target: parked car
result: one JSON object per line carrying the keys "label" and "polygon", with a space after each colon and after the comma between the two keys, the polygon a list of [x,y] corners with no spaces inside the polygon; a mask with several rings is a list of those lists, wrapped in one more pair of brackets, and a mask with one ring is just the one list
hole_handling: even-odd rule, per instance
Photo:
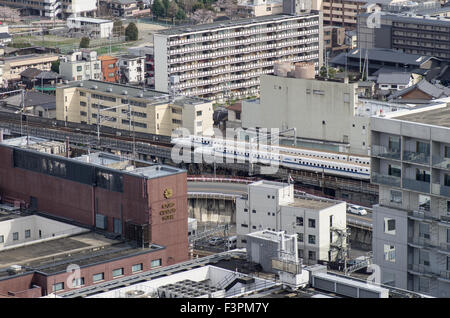
{"label": "parked car", "polygon": [[209,241],[209,245],[215,246],[220,245],[223,243],[224,243],[224,239],[220,237],[212,237]]}
{"label": "parked car", "polygon": [[346,211],[353,214],[362,215],[367,215],[367,210],[364,208],[360,206],[353,205],[348,207],[348,211]]}

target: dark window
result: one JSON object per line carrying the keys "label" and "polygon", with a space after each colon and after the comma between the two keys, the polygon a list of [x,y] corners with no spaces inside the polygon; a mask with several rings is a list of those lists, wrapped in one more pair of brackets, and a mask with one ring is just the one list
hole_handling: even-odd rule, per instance
{"label": "dark window", "polygon": [[303,226],[303,217],[296,217],[296,225],[299,226]]}
{"label": "dark window", "polygon": [[309,219],[308,222],[308,226],[311,228],[315,228],[315,220],[313,219]]}

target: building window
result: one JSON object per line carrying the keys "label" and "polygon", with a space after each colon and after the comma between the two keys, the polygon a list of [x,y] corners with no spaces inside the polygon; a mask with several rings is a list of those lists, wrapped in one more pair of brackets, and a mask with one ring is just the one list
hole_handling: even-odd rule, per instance
{"label": "building window", "polygon": [[316,243],[316,239],[315,235],[308,235],[308,243],[310,244],[314,244]]}
{"label": "building window", "polygon": [[143,267],[143,265],[141,262],[140,264],[136,264],[132,266],[132,270],[133,274],[135,272],[142,271]]}
{"label": "building window", "polygon": [[77,66],[77,72],[83,71],[82,70],[82,66]]}
{"label": "building window", "polygon": [[202,116],[202,111],[197,111],[196,114],[198,116]]}
{"label": "building window", "polygon": [[447,213],[450,213],[450,201],[447,201]]}
{"label": "building window", "polygon": [[391,245],[384,244],[384,251],[385,261],[394,262],[395,262],[395,246]]}
{"label": "building window", "polygon": [[299,226],[303,226],[303,217],[296,217],[296,225]]}
{"label": "building window", "polygon": [[428,251],[420,250],[419,253],[419,264],[426,266],[429,266],[430,264],[429,257],[429,253]]}
{"label": "building window", "polygon": [[99,282],[104,280],[104,273],[97,273],[99,274],[94,274],[93,277],[93,281],[94,283]]}
{"label": "building window", "polygon": [[298,249],[298,256],[299,258],[303,258],[303,249]]}
{"label": "building window", "polygon": [[256,226],[252,226],[252,229],[256,229]]}
{"label": "building window", "polygon": [[124,269],[122,268],[118,268],[120,269],[116,269],[112,271],[112,274],[113,278],[116,277],[125,275],[124,274]]}
{"label": "building window", "polygon": [[254,209],[253,208],[252,213],[256,213],[256,210]]}
{"label": "building window", "polygon": [[0,243],[4,243],[4,235],[0,235]]}
{"label": "building window", "polygon": [[400,151],[401,144],[400,143],[400,137],[396,136],[390,136],[389,138],[388,145],[389,151],[394,152],[395,152],[399,153]]}
{"label": "building window", "polygon": [[391,218],[384,218],[384,233],[386,234],[395,235],[396,233],[396,224],[395,219]]}
{"label": "building window", "polygon": [[162,260],[160,259],[156,259],[158,260],[152,260],[151,263],[151,268],[159,267],[162,266]]}
{"label": "building window", "polygon": [[[244,212],[248,212],[248,209],[246,208],[244,208]],[[450,202],[450,201],[449,200],[449,202]]]}
{"label": "building window", "polygon": [[388,168],[388,175],[397,177],[401,177],[401,167],[396,165],[389,165]]}
{"label": "building window", "polygon": [[416,169],[416,180],[419,181],[425,182],[429,183],[430,181],[430,173],[428,171],[421,169]]}
{"label": "building window", "polygon": [[53,285],[53,292],[56,292],[64,289],[64,282],[59,282],[61,283],[57,283]]}
{"label": "building window", "polygon": [[31,230],[27,229],[29,230],[25,230],[25,238],[30,238],[31,236]]}
{"label": "building window", "polygon": [[314,251],[309,251],[308,254],[308,259],[311,260],[316,260],[316,252]]}
{"label": "building window", "polygon": [[[447,229],[447,243],[450,243],[450,229]],[[2,237],[0,237],[0,242],[3,242],[1,241]]]}
{"label": "building window", "polygon": [[84,277],[80,277],[82,278],[74,279],[73,278],[72,285],[74,287],[80,287],[85,285]]}
{"label": "building window", "polygon": [[80,111],[80,116],[87,116],[87,113],[84,111]]}
{"label": "building window", "polygon": [[311,228],[315,228],[315,219],[308,219],[308,226]]}
{"label": "building window", "polygon": [[18,232],[14,232],[13,235],[13,240],[15,241],[19,240],[19,233]]}
{"label": "building window", "polygon": [[304,234],[302,233],[297,233],[297,238],[298,242],[303,242],[304,240]]}
{"label": "building window", "polygon": [[430,224],[426,223],[419,223],[419,237],[426,239],[430,239]]}
{"label": "building window", "polygon": [[429,212],[430,210],[430,196],[423,195],[419,194],[419,208],[418,206],[419,211]]}
{"label": "building window", "polygon": [[445,174],[444,177],[444,185],[448,187],[450,187],[450,176],[449,174]]}
{"label": "building window", "polygon": [[81,92],[80,90],[79,94],[81,97],[86,96],[86,93],[85,92]]}
{"label": "building window", "polygon": [[391,190],[390,193],[390,202],[400,204],[402,203],[402,193],[401,191]]}
{"label": "building window", "polygon": [[246,224],[241,224],[241,227],[246,228],[248,228],[248,225]]}

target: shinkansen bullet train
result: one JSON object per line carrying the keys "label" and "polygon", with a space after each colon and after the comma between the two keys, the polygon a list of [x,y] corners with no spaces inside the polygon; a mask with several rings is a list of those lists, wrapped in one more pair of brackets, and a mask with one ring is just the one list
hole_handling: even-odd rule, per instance
{"label": "shinkansen bullet train", "polygon": [[302,170],[318,172],[333,175],[367,180],[370,179],[370,157],[348,155],[343,153],[325,152],[314,150],[265,144],[259,144],[257,149],[255,145],[243,142],[191,135],[192,136],[181,138],[173,138],[172,143],[180,146],[193,148],[196,153],[211,156],[223,158],[223,162],[227,162],[225,158],[230,158],[240,162],[247,161],[268,165],[277,165],[296,170]]}

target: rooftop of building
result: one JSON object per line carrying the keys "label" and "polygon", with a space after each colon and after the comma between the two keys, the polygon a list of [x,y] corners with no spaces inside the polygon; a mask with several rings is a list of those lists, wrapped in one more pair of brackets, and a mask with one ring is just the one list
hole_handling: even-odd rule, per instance
{"label": "rooftop of building", "polygon": [[104,23],[113,22],[112,20],[100,19],[96,18],[82,17],[70,17],[67,19],[73,20],[85,22],[94,23]]}
{"label": "rooftop of building", "polygon": [[163,165],[137,160],[133,160],[125,159],[119,156],[113,155],[109,153],[98,152],[74,158],[72,159],[94,165],[100,166],[124,172],[125,173],[142,176],[148,179],[158,178],[170,175],[184,172],[184,170],[175,167]]}
{"label": "rooftop of building", "polygon": [[293,207],[298,207],[302,208],[311,209],[322,210],[341,203],[341,202],[334,201],[328,200],[323,200],[314,198],[304,197],[296,197],[292,203],[288,204],[288,206]]}
{"label": "rooftop of building", "polygon": [[140,59],[144,58],[144,56],[132,54],[123,54],[118,57],[121,59],[129,59],[127,60],[136,59]]}
{"label": "rooftop of building", "polygon": [[289,184],[285,183],[272,181],[264,180],[260,180],[250,184],[249,186],[256,187],[261,187],[273,189],[281,189],[287,187],[289,187]]}
{"label": "rooftop of building", "polygon": [[118,58],[113,56],[105,55],[101,55],[103,56],[98,56],[97,59],[100,60],[117,60]]}
{"label": "rooftop of building", "polygon": [[207,31],[209,30],[243,26],[258,23],[270,22],[271,21],[277,22],[282,20],[312,16],[316,16],[319,14],[313,11],[310,13],[305,13],[297,16],[293,15],[283,14],[270,15],[257,17],[225,21],[219,21],[212,23],[188,26],[177,27],[155,32],[155,34],[160,34],[169,36],[187,33],[191,33]]}
{"label": "rooftop of building", "polygon": [[0,251],[0,280],[8,277],[11,275],[8,270],[12,265],[18,265],[22,267],[22,272],[27,272],[38,271],[47,274],[53,274],[65,272],[68,265],[72,264],[76,264],[82,267],[102,263],[135,255],[163,249],[163,247],[158,245],[153,244],[148,247],[143,248],[132,245],[117,239],[109,238],[101,233],[89,232],[60,238],[38,242],[32,245],[23,246],[3,251]]}
{"label": "rooftop of building", "polygon": [[394,72],[392,73],[381,73],[378,75],[377,82],[379,84],[396,84],[405,85],[409,83],[411,79],[411,73],[407,72],[402,73]]}
{"label": "rooftop of building", "polygon": [[[400,22],[412,23],[432,25],[449,27],[450,17],[442,16],[423,15],[419,14],[409,13],[393,13],[382,11],[380,11],[382,19],[386,19],[386,18]],[[369,17],[371,13],[363,13],[359,16]],[[440,11],[436,11],[437,15]],[[447,10],[440,10],[445,12]]]}
{"label": "rooftop of building", "polygon": [[355,58],[359,59],[360,57],[364,60],[367,52],[367,58],[371,60],[387,62],[398,63],[401,65],[408,65],[419,66],[431,59],[435,59],[434,57],[422,55],[414,54],[404,53],[400,51],[392,49],[375,48],[369,49],[363,49],[356,48],[347,53],[342,53],[332,59],[331,63],[345,64],[345,56],[348,56],[350,58]]}
{"label": "rooftop of building", "polygon": [[[439,84],[433,84],[427,81],[426,79],[422,79],[422,80],[415,84],[411,86],[395,92],[390,96],[389,96],[388,100],[395,100],[398,102],[403,102],[402,96],[416,89],[417,89],[430,96],[431,100],[432,99],[444,98],[450,96],[450,88],[444,86]],[[404,99],[408,102],[411,101],[408,99]]]}
{"label": "rooftop of building", "polygon": [[395,119],[423,124],[446,127],[446,128],[450,128],[450,106],[447,107],[429,110],[427,111],[413,113],[401,116],[395,117],[393,118]]}
{"label": "rooftop of building", "polygon": [[[89,90],[98,92],[101,94],[110,94],[119,95],[125,98],[145,99],[149,102],[155,105],[166,104],[169,102],[169,94],[167,93],[154,90],[144,89],[142,87],[138,87],[122,84],[99,81],[90,79],[92,80],[74,81],[64,84],[58,87],[67,88],[78,87]],[[175,102],[179,105],[188,104],[200,104],[208,102],[210,101],[202,98],[194,97],[181,96],[176,98]]]}
{"label": "rooftop of building", "polygon": [[285,239],[291,239],[297,235],[290,235],[286,234],[283,232],[279,232],[268,230],[261,230],[263,231],[252,232],[245,235],[248,236],[258,238],[275,242],[280,242],[281,237]]}
{"label": "rooftop of building", "polygon": [[[26,91],[24,95],[24,106],[26,107],[41,106],[47,109],[56,109],[56,99],[55,95],[51,95],[42,93],[37,91]],[[5,102],[9,105],[17,107],[22,107],[22,98],[21,94],[17,94],[4,99]]]}

